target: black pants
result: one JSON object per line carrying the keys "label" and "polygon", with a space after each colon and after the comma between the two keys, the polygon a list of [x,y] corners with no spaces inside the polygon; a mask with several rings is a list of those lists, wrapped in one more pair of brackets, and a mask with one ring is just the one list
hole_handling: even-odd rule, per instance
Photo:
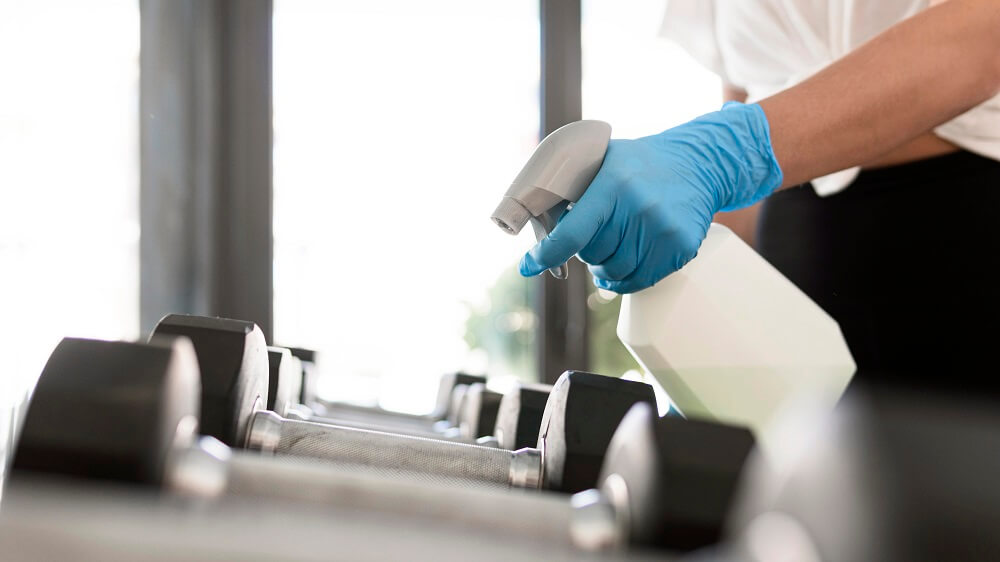
{"label": "black pants", "polygon": [[762,207],[758,228],[759,251],[765,257],[837,320],[859,367],[858,382],[901,382],[976,393],[1000,394],[1000,252],[1000,163],[965,151],[908,164],[862,172],[849,189],[821,199],[808,184],[773,194]]}

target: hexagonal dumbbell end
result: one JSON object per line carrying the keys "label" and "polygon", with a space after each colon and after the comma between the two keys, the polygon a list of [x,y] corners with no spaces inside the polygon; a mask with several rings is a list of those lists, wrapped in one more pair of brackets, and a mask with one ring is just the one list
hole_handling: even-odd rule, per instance
{"label": "hexagonal dumbbell end", "polygon": [[502,395],[496,392],[487,389],[484,383],[474,383],[469,386],[462,400],[458,420],[459,433],[462,438],[469,441],[473,441],[481,437],[486,437],[492,435],[495,426]]}
{"label": "hexagonal dumbbell end", "polygon": [[543,488],[573,493],[596,487],[607,448],[616,429],[624,416],[635,403],[644,402],[655,406],[655,397],[652,387],[643,383],[578,371],[565,371],[553,386],[543,414],[537,446],[542,451],[544,462]]}
{"label": "hexagonal dumbbell end", "polygon": [[[736,560],[874,560],[890,562],[919,562],[945,560],[1000,560],[1000,533],[996,533],[1000,512],[1000,487],[996,486],[1000,468],[1000,411],[993,396],[971,394],[972,389],[955,391],[888,384],[861,383],[854,387],[831,415],[810,405],[783,417],[781,430],[789,442],[783,456],[755,455],[728,529]],[[858,380],[880,380],[867,371]]]}
{"label": "hexagonal dumbbell end", "polygon": [[158,336],[184,336],[190,339],[196,351],[202,380],[201,413],[201,433],[218,439],[229,446],[240,447],[245,445],[248,422],[254,411],[265,408],[268,400],[269,366],[267,347],[263,333],[254,323],[237,320],[172,314],[164,317],[154,329],[151,339]]}
{"label": "hexagonal dumbbell end", "polygon": [[463,384],[452,387],[445,418],[435,424],[438,429],[443,431],[449,428],[457,428],[461,411],[465,396],[470,386]]}
{"label": "hexagonal dumbbell end", "polygon": [[526,447],[535,447],[538,441],[539,431],[545,406],[552,388],[552,385],[520,383],[503,395],[498,411],[494,433],[498,442],[498,446],[505,449],[514,450]]}
{"label": "hexagonal dumbbell end", "polygon": [[317,370],[318,354],[315,350],[297,347],[290,347],[288,348],[292,355],[300,361],[301,370],[300,393],[297,399],[300,404],[311,405],[316,397],[316,389],[318,374]]}
{"label": "hexagonal dumbbell end", "polygon": [[486,376],[472,375],[460,372],[444,374],[440,380],[438,393],[435,407],[431,417],[443,420],[447,419],[453,426],[457,423],[458,409],[460,396],[454,396],[456,388],[478,383],[486,384]]}
{"label": "hexagonal dumbbell end", "polygon": [[200,387],[197,360],[190,342],[182,337],[143,343],[66,338],[53,351],[39,379],[27,411],[13,463],[15,476],[27,471],[158,485],[162,482],[169,453],[174,446],[184,446],[179,437],[186,435],[193,441],[197,428]]}
{"label": "hexagonal dumbbell end", "polygon": [[681,550],[688,550],[713,544],[719,540],[748,457],[755,444],[754,436],[746,428],[671,416],[659,418],[654,408],[646,404],[636,404],[624,418],[611,441],[601,475],[601,489],[627,518],[631,543]]}
{"label": "hexagonal dumbbell end", "polygon": [[286,348],[270,346],[268,350],[269,366],[269,376],[267,409],[273,411],[279,415],[286,416],[290,408],[298,404],[300,395],[302,379],[302,369],[301,362]]}

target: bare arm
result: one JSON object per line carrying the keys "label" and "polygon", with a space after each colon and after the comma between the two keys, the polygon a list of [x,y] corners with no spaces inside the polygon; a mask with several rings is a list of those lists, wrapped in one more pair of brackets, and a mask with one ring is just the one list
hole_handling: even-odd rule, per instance
{"label": "bare arm", "polygon": [[783,187],[796,185],[816,177],[872,160],[966,111],[1000,91],[1000,3],[996,0],[951,0],[927,10],[895,26],[801,84],[761,101],[771,127],[773,149],[784,174]]}

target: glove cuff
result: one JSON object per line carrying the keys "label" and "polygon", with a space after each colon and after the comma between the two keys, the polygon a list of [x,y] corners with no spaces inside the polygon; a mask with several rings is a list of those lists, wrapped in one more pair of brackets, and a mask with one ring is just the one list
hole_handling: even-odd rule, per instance
{"label": "glove cuff", "polygon": [[757,104],[744,104],[737,102],[727,102],[720,111],[703,117],[715,117],[727,125],[731,134],[735,137],[736,145],[742,149],[741,153],[735,154],[733,182],[727,195],[722,202],[722,211],[729,211],[749,206],[768,196],[783,183],[783,173],[774,154],[771,139],[769,122],[762,108]]}

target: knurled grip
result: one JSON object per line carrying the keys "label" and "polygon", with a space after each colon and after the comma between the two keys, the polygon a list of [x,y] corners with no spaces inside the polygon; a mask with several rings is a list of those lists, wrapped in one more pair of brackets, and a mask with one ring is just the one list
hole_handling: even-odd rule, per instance
{"label": "knurled grip", "polygon": [[270,412],[257,412],[252,423],[248,447],[277,455],[301,456],[364,467],[373,474],[398,477],[422,474],[430,478],[456,479],[479,483],[484,486],[510,487],[515,486],[538,487],[536,475],[541,473],[541,458],[535,450],[512,451],[380,432],[283,419]]}
{"label": "knurled grip", "polygon": [[467,442],[472,440],[463,441],[459,435],[452,436],[437,432],[428,427],[421,427],[414,424],[409,426],[388,424],[369,423],[352,420],[346,420],[330,417],[314,417],[307,419],[297,419],[293,416],[288,416],[289,419],[342,427],[360,429],[418,437],[441,441],[456,442]]}
{"label": "knurled grip", "polygon": [[438,420],[427,416],[420,416],[380,410],[371,408],[353,407],[339,405],[335,408],[330,408],[327,413],[316,417],[349,421],[353,423],[398,428],[407,431],[431,431]]}
{"label": "knurled grip", "polygon": [[523,491],[513,491],[467,486],[465,482],[449,482],[442,479],[434,482],[377,476],[361,471],[301,457],[265,458],[237,453],[228,460],[225,494],[249,500],[292,500],[355,510],[372,511],[435,519],[490,532],[509,532],[518,537],[535,537],[550,543],[572,544],[573,507],[567,497]]}
{"label": "knurled grip", "polygon": [[[423,475],[400,472],[394,477],[379,476],[351,465],[298,456],[286,456],[278,459],[232,451],[214,438],[204,437],[189,444],[182,438],[168,456],[163,483],[165,489],[185,495],[205,498],[232,497],[266,506],[277,500],[291,500],[345,509],[381,512],[436,519],[491,532],[511,532],[520,538],[537,537],[549,543],[561,543],[592,550],[620,545],[628,530],[615,507],[616,503],[597,490],[590,490],[569,498],[560,495],[470,487],[470,481],[439,477],[429,482]],[[615,496],[627,500],[624,487]],[[185,427],[193,432],[195,424]]]}

